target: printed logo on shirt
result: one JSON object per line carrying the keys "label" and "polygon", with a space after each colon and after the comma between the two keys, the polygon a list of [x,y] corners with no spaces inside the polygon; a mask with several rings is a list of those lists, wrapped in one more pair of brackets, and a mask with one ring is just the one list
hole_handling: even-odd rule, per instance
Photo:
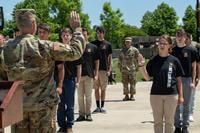
{"label": "printed logo on shirt", "polygon": [[173,67],[173,63],[168,63],[170,64],[168,65]]}
{"label": "printed logo on shirt", "polygon": [[188,57],[188,53],[186,51],[184,54],[184,57]]}
{"label": "printed logo on shirt", "polygon": [[173,67],[173,63],[169,63],[168,75],[167,88],[170,88],[171,86],[172,77]]}
{"label": "printed logo on shirt", "polygon": [[104,49],[105,51],[106,47],[105,45],[101,47],[103,48],[101,49]]}
{"label": "printed logo on shirt", "polygon": [[91,52],[91,49],[87,49],[87,52]]}

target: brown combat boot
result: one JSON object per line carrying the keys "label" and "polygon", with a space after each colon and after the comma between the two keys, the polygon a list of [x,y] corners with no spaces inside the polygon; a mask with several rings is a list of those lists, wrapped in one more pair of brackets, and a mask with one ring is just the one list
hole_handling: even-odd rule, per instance
{"label": "brown combat boot", "polygon": [[73,133],[73,132],[72,128],[67,128],[67,132],[65,133]]}
{"label": "brown combat boot", "polygon": [[129,100],[129,96],[128,95],[124,95],[126,96],[123,98],[123,101],[128,101]]}

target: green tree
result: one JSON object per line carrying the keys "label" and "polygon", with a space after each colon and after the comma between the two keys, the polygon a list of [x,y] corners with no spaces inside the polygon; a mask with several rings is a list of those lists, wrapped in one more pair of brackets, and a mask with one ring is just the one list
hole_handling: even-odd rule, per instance
{"label": "green tree", "polygon": [[119,46],[122,42],[121,38],[123,35],[123,33],[121,29],[124,23],[124,20],[122,18],[123,15],[120,10],[121,9],[117,9],[116,11],[112,9],[111,4],[110,2],[105,2],[103,6],[103,12],[104,13],[100,14],[100,18],[102,26],[106,29],[105,39],[109,40],[112,44],[114,48],[118,48]]}
{"label": "green tree", "polygon": [[40,22],[49,24],[51,26],[52,30],[51,40],[56,40],[58,39],[58,35],[60,31],[63,27],[69,27],[68,19],[70,15],[70,13],[73,9],[74,10],[81,14],[80,15],[82,24],[82,27],[85,27],[91,30],[90,25],[89,16],[86,14],[82,13],[82,5],[81,0],[58,0],[24,0],[23,2],[19,2],[15,7],[13,11],[13,21],[15,17],[14,14],[17,9],[26,8],[32,8],[36,10],[36,13],[38,18],[39,24]]}
{"label": "green tree", "polygon": [[105,39],[111,42],[113,47],[113,48],[117,48],[121,47],[121,46],[124,42],[124,37],[129,36],[143,36],[147,34],[142,30],[136,27],[125,23],[123,19],[122,20],[123,15],[120,10],[120,9],[113,10],[110,2],[105,2],[103,6],[103,12],[100,16],[101,24],[106,30]]}
{"label": "green tree", "polygon": [[142,21],[141,19],[142,28],[144,31],[150,35],[154,36],[158,36],[164,34],[175,35],[176,31],[178,27],[177,21],[178,23],[178,18],[174,9],[167,4],[163,2],[152,12],[147,11],[143,17]]}
{"label": "green tree", "polygon": [[193,9],[191,5],[189,5],[186,9],[185,14],[182,20],[183,20],[183,27],[185,30],[187,32],[193,35],[193,37],[196,41],[196,30],[197,26],[196,17],[196,10]]}
{"label": "green tree", "polygon": [[8,34],[9,37],[13,37],[14,34],[13,33],[15,32],[16,28],[16,24],[11,20],[5,20],[4,24],[5,22],[4,26],[4,29],[0,31],[0,33],[7,36]]}
{"label": "green tree", "polygon": [[141,27],[146,33],[151,34],[152,31],[154,27],[153,23],[154,23],[153,17],[153,13],[149,11],[147,11],[144,15],[141,21],[142,25],[142,27]]}
{"label": "green tree", "polygon": [[147,36],[147,35],[144,31],[140,29],[135,26],[132,26],[128,24],[124,24],[122,27],[122,29],[124,36],[122,37],[133,36]]}

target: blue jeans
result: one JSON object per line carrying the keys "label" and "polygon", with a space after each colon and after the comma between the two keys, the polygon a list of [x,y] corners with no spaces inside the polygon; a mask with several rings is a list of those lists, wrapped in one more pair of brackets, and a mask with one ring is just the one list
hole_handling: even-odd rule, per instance
{"label": "blue jeans", "polygon": [[[189,125],[189,110],[192,92],[192,87],[191,89],[190,85],[192,82],[192,78],[188,78],[182,77],[183,90],[183,94],[184,102],[181,110],[181,105],[178,105],[176,110],[175,117],[175,127],[188,127]],[[180,120],[180,115],[182,112],[183,121]]]}
{"label": "blue jeans", "polygon": [[195,98],[196,88],[192,90],[192,94],[190,104],[190,115],[193,115],[194,109]]}
{"label": "blue jeans", "polygon": [[62,128],[72,128],[72,126],[74,123],[74,104],[75,88],[75,79],[73,76],[72,78],[66,79],[63,81],[63,90],[61,95],[60,96],[60,103],[58,105],[57,115],[58,125]]}

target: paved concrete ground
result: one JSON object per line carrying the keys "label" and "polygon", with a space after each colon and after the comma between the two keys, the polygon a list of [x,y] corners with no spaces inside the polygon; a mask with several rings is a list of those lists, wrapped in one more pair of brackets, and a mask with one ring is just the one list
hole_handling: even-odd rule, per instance
{"label": "paved concrete ground", "polygon": [[[93,122],[76,122],[74,126],[74,132],[77,133],[132,133],[153,133],[153,120],[152,113],[149,101],[149,95],[151,84],[151,82],[138,82],[137,85],[137,90],[136,101],[128,101],[126,102],[122,101],[123,96],[122,89],[122,84],[112,85],[108,86],[107,93],[107,100],[105,104],[105,108],[107,109],[107,113],[105,114],[96,114],[92,115],[92,116],[94,120]],[[199,133],[200,131],[200,98],[199,100],[200,94],[200,89],[199,91],[200,85],[198,88],[197,86],[196,100],[194,117],[196,122],[192,122],[190,128],[190,133]],[[78,116],[78,114],[77,99],[76,101],[75,111],[76,113],[75,118],[79,117]],[[6,133],[10,133],[10,128],[6,128]],[[92,109],[95,109],[95,102],[93,102],[93,105]]]}

